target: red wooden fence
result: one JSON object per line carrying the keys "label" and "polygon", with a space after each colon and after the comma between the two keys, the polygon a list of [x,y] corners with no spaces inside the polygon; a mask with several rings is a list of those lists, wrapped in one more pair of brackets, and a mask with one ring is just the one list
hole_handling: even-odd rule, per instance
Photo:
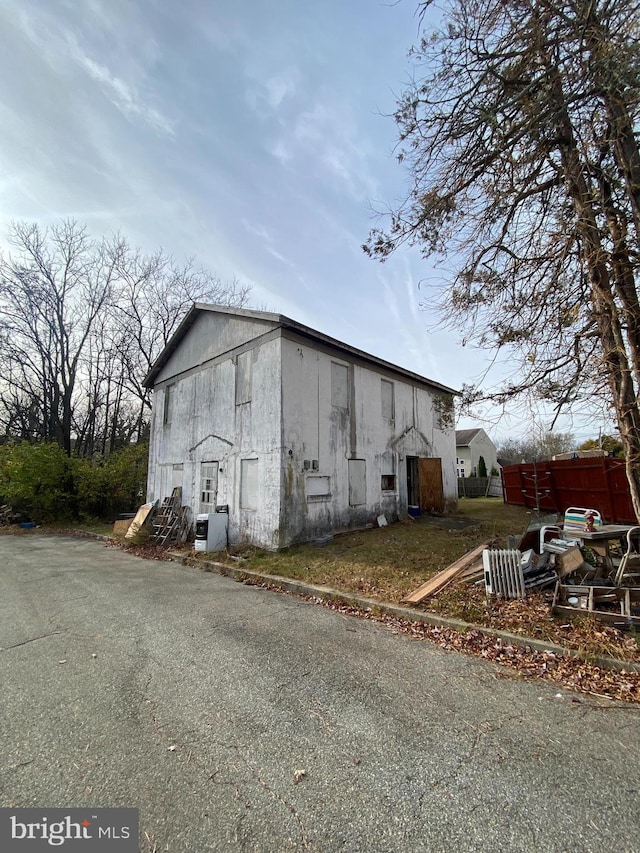
{"label": "red wooden fence", "polygon": [[536,508],[536,493],[541,511],[562,513],[569,505],[598,509],[607,523],[637,524],[632,505],[625,473],[624,460],[605,457],[597,457],[522,464],[503,467],[502,472],[504,499],[506,503]]}

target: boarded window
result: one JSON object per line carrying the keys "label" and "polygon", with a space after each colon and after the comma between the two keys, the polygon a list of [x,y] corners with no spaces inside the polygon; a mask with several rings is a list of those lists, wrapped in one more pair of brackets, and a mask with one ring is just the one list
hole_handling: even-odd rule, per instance
{"label": "boarded window", "polygon": [[337,408],[348,409],[348,404],[349,396],[348,392],[349,388],[348,381],[348,366],[341,364],[332,361],[331,366],[331,405]]}
{"label": "boarded window", "polygon": [[243,459],[241,463],[240,492],[240,508],[248,510],[256,510],[258,505],[258,459]]}
{"label": "boarded window", "polygon": [[201,462],[200,485],[200,512],[211,512],[215,511],[216,502],[218,471],[218,462]]}
{"label": "boarded window", "polygon": [[323,475],[308,475],[305,484],[306,496],[309,501],[327,499],[331,497],[330,484],[330,477]]}
{"label": "boarded window", "polygon": [[394,386],[393,382],[383,379],[381,381],[381,405],[382,417],[389,420],[393,420],[395,416],[394,403]]}
{"label": "boarded window", "polygon": [[178,487],[182,488],[183,482],[183,463],[161,463],[159,467],[160,477],[159,496],[163,499],[170,496],[174,488]]}
{"label": "boarded window", "polygon": [[240,354],[237,358],[236,367],[236,406],[251,401],[252,373],[252,353],[251,351]]}
{"label": "boarded window", "polygon": [[171,424],[175,398],[175,383],[165,386],[164,393],[163,418],[163,424],[167,425]]}
{"label": "boarded window", "polygon": [[349,504],[352,506],[364,505],[366,502],[366,478],[365,473],[366,465],[365,460],[359,459],[349,459],[348,464],[349,490]]}
{"label": "boarded window", "polygon": [[381,490],[395,492],[396,488],[396,454],[390,451],[388,451],[382,455],[381,464]]}

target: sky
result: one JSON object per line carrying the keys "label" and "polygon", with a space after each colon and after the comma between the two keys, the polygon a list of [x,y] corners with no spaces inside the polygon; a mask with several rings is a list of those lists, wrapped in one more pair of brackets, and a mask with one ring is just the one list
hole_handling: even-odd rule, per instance
{"label": "sky", "polygon": [[[390,114],[413,71],[407,53],[420,34],[416,0],[180,0],[1,0],[0,21],[0,244],[13,220],[35,221],[45,226],[73,217],[97,237],[119,231],[135,246],[150,252],[160,248],[177,259],[191,258],[221,278],[251,285],[253,307],[283,314],[346,343],[456,389],[483,378],[492,356],[461,344],[456,334],[445,330],[429,303],[428,287],[445,280],[446,272],[422,260],[416,250],[401,250],[384,264],[367,257],[360,247],[378,221],[374,211],[399,203],[407,192],[407,176],[395,158],[396,127]],[[486,408],[479,417],[459,419],[458,428],[482,426],[495,441],[547,429],[551,419],[544,412],[514,409],[510,415]],[[597,427],[563,418],[554,429],[573,432],[579,441],[597,434]],[[500,380],[499,365],[483,384]]]}

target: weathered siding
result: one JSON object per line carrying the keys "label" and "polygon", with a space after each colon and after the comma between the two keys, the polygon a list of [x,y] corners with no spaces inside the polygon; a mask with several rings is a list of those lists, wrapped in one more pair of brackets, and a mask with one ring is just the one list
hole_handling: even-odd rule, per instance
{"label": "weathered siding", "polygon": [[276,323],[209,312],[198,314],[194,324],[182,340],[177,350],[173,353],[156,378],[155,383],[160,383],[183,372],[200,366],[209,360],[233,351],[242,345],[272,331],[276,327]]}
{"label": "weathered siding", "polygon": [[[190,359],[172,359],[163,372],[166,381],[156,384],[151,442],[148,493],[148,500],[162,499],[169,493],[167,477],[162,472],[183,464],[182,479],[183,495],[183,503],[190,506],[194,514],[200,511],[201,466],[202,462],[218,462],[216,504],[229,506],[229,537],[231,542],[249,541],[266,548],[279,547],[281,447],[280,387],[280,340],[276,338],[256,342],[248,350],[245,345],[212,364],[193,369],[175,380],[169,370],[182,371]],[[245,489],[245,506],[241,506],[243,460],[257,459],[257,487],[249,508]],[[194,353],[206,348],[206,340],[201,347],[191,339],[199,337],[204,329],[193,327],[187,336],[188,351]],[[166,390],[171,386],[171,423],[163,423]],[[236,403],[236,382],[244,383],[242,402]],[[245,474],[253,475],[255,468],[245,465]]]}
{"label": "weathered siding", "polygon": [[276,318],[206,310],[188,320],[174,344],[169,345],[153,375],[155,397],[151,439],[148,500],[163,499],[176,484],[183,487],[183,500],[195,514],[225,504],[229,507],[229,540],[273,548],[372,522],[381,513],[390,521],[407,514],[409,457],[413,486],[418,478],[420,504],[428,508],[431,484],[437,479],[438,465],[416,464],[421,457],[441,459],[444,497],[432,506],[456,502],[454,427],[439,423],[437,402],[449,393],[358,352],[310,334],[306,327],[285,325]]}
{"label": "weathered siding", "polygon": [[[453,504],[457,498],[455,471],[455,443],[453,426],[442,431],[436,422],[432,394],[425,388],[400,379],[397,375],[385,375],[367,366],[310,346],[301,341],[284,338],[282,342],[282,378],[284,441],[281,517],[281,545],[312,538],[332,530],[345,529],[370,522],[383,512],[390,521],[407,514],[406,456],[441,457],[445,500]],[[382,474],[395,475],[394,487],[383,491]],[[388,386],[382,387],[382,379],[393,384],[392,403]],[[342,390],[341,378],[347,376],[346,397]],[[347,370],[336,369],[342,364]]]}

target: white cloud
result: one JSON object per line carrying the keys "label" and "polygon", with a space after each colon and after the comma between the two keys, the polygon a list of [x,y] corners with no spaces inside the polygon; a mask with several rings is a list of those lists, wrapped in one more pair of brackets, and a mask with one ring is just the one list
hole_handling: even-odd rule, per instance
{"label": "white cloud", "polygon": [[333,99],[325,92],[312,108],[301,112],[291,121],[282,124],[281,136],[269,146],[270,153],[283,164],[289,164],[292,160],[306,161],[317,177],[330,177],[333,188],[361,204],[378,193],[378,185],[372,174],[368,161],[370,145],[366,137],[360,133],[353,108],[341,98]]}
{"label": "white cloud", "polygon": [[272,108],[277,109],[285,99],[293,96],[296,91],[299,79],[299,73],[294,69],[288,69],[273,76],[266,81],[265,86],[267,100]]}
{"label": "white cloud", "polygon": [[295,97],[300,84],[300,74],[295,67],[289,67],[278,71],[270,75],[258,76],[256,70],[246,71],[249,80],[245,93],[245,101],[256,115],[262,120],[268,120],[283,114],[287,108],[287,102],[291,102]]}
{"label": "white cloud", "polygon": [[140,118],[156,130],[162,133],[173,135],[174,131],[172,123],[156,109],[145,104],[133,87],[120,78],[111,73],[107,67],[93,60],[76,49],[75,56],[78,62],[88,73],[93,80],[100,84],[105,94],[114,105],[128,118]]}

